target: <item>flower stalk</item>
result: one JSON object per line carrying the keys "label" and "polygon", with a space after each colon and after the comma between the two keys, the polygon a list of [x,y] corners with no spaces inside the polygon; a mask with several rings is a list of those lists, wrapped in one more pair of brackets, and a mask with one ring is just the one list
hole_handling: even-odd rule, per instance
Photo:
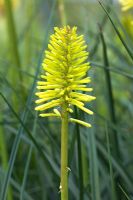
{"label": "flower stalk", "polygon": [[61,196],[61,200],[68,200],[68,118],[67,105],[65,104],[62,108],[62,119],[61,136],[61,182],[60,186]]}

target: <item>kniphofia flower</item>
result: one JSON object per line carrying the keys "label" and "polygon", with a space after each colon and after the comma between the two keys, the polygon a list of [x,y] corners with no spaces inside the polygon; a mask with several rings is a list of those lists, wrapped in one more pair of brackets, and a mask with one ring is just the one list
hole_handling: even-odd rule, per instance
{"label": "kniphofia flower", "polygon": [[[66,27],[60,28],[54,27],[55,33],[50,36],[50,41],[48,45],[48,50],[45,51],[45,58],[42,64],[44,72],[41,76],[42,80],[37,82],[37,87],[40,91],[35,94],[40,98],[35,102],[39,105],[34,109],[43,112],[39,115],[42,117],[47,117],[51,116],[56,117],[62,117],[62,112],[61,112],[63,104],[67,105],[67,111],[70,115],[73,111],[73,106],[77,107],[88,114],[92,115],[93,113],[92,111],[85,107],[84,103],[89,102],[95,99],[95,97],[91,95],[85,94],[82,92],[90,92],[94,89],[86,87],[91,81],[90,77],[87,77],[87,72],[90,67],[89,63],[87,62],[88,54],[86,50],[87,46],[85,43],[83,35],[77,36],[77,27],[70,28],[69,26],[64,26]],[[89,123],[76,119],[70,117],[69,121],[78,123],[88,127],[92,127]]]}

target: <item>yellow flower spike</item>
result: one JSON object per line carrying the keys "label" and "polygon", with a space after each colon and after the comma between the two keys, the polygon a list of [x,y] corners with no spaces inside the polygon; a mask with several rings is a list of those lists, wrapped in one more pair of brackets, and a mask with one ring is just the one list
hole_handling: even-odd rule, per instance
{"label": "yellow flower spike", "polygon": [[[53,108],[54,113],[49,114],[53,116],[56,115],[61,116],[59,111],[56,108],[58,105],[61,109],[64,103],[67,105],[67,112],[72,113],[73,111],[71,107],[74,105],[88,114],[93,114],[93,112],[88,109],[84,107],[84,102],[89,102],[95,99],[95,96],[86,95],[81,92],[89,92],[93,90],[92,88],[87,88],[86,84],[91,82],[90,77],[86,77],[87,72],[90,67],[89,63],[86,61],[88,57],[89,53],[86,51],[86,47],[83,35],[77,36],[77,27],[70,28],[69,26],[65,26],[62,28],[55,27],[54,29],[55,33],[50,36],[50,41],[48,45],[48,50],[45,51],[45,58],[42,64],[45,73],[41,76],[42,80],[37,82],[37,89],[42,90],[35,94],[40,98],[35,102],[40,105],[35,108],[35,110],[42,111],[48,110]],[[39,114],[43,117],[49,116],[48,114]]]}
{"label": "yellow flower spike", "polygon": [[[90,77],[87,77],[87,72],[90,67],[89,63],[87,61],[89,55],[87,51],[83,35],[78,36],[77,31],[77,27],[70,28],[69,26],[65,26],[62,28],[55,27],[54,29],[55,33],[50,36],[50,41],[48,46],[48,50],[45,51],[45,58],[43,61],[42,66],[45,74],[41,75],[42,80],[37,82],[37,89],[41,91],[35,93],[38,97],[35,103],[40,104],[34,109],[38,111],[44,111],[39,115],[42,117],[57,117],[61,118],[61,200],[68,200],[68,170],[66,170],[68,166],[68,123],[71,122],[77,123],[86,127],[91,127],[91,125],[85,122],[78,119],[69,118],[69,116],[73,111],[73,106],[77,107],[88,114],[92,115],[94,113],[85,107],[84,102],[89,102],[95,99],[95,96],[88,95],[83,93],[92,91],[92,88],[88,88],[87,84],[91,82]],[[47,113],[44,112],[47,110]]]}

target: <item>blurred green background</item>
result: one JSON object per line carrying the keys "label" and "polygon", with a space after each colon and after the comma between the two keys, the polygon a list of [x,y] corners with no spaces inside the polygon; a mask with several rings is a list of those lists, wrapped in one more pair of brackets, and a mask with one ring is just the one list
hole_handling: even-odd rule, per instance
{"label": "blurred green background", "polygon": [[[97,1],[89,0],[0,0],[0,200],[55,200],[60,199],[60,193],[59,189],[60,181],[60,121],[52,118],[39,118],[38,113],[34,111],[35,103],[34,104],[36,82],[42,69],[41,64],[44,57],[44,51],[47,47],[49,37],[55,26],[61,27],[64,21],[71,26],[78,26],[78,34],[84,34],[88,49],[90,53],[89,60],[91,67],[89,74],[92,78],[91,84],[94,89],[93,95],[97,97],[96,101],[88,105],[95,113],[92,118],[81,112],[75,113],[79,119],[85,119],[93,125],[91,129],[69,124],[69,167],[71,170],[69,173],[69,200],[133,200],[133,8],[122,12],[122,6],[118,1],[108,0],[103,0],[101,6]],[[132,4],[132,1],[128,0],[126,1]]]}

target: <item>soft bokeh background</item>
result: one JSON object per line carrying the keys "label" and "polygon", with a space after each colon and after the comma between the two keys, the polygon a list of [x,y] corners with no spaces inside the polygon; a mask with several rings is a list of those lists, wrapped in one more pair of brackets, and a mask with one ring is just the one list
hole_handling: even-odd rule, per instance
{"label": "soft bokeh background", "polygon": [[[44,51],[47,47],[49,36],[52,33],[55,26],[62,26],[64,20],[71,26],[78,26],[78,34],[84,34],[88,47],[90,53],[89,60],[91,67],[89,74],[92,78],[93,94],[96,96],[97,100],[90,105],[86,105],[96,112],[92,118],[82,112],[78,112],[78,119],[85,119],[92,123],[93,127],[90,129],[73,125],[69,127],[69,167],[71,170],[69,174],[69,199],[72,200],[126,200],[133,199],[133,7],[125,11],[122,10],[122,6],[118,1],[108,0],[101,1],[108,12],[106,13],[97,1],[89,0],[0,0],[0,109],[0,200],[53,200],[60,199],[60,193],[59,189],[60,181],[60,121],[55,119],[40,119],[34,110],[35,90],[36,82],[42,69],[41,64],[44,55]],[[132,6],[132,0],[124,0]],[[111,16],[113,23],[112,25],[107,14]]]}

